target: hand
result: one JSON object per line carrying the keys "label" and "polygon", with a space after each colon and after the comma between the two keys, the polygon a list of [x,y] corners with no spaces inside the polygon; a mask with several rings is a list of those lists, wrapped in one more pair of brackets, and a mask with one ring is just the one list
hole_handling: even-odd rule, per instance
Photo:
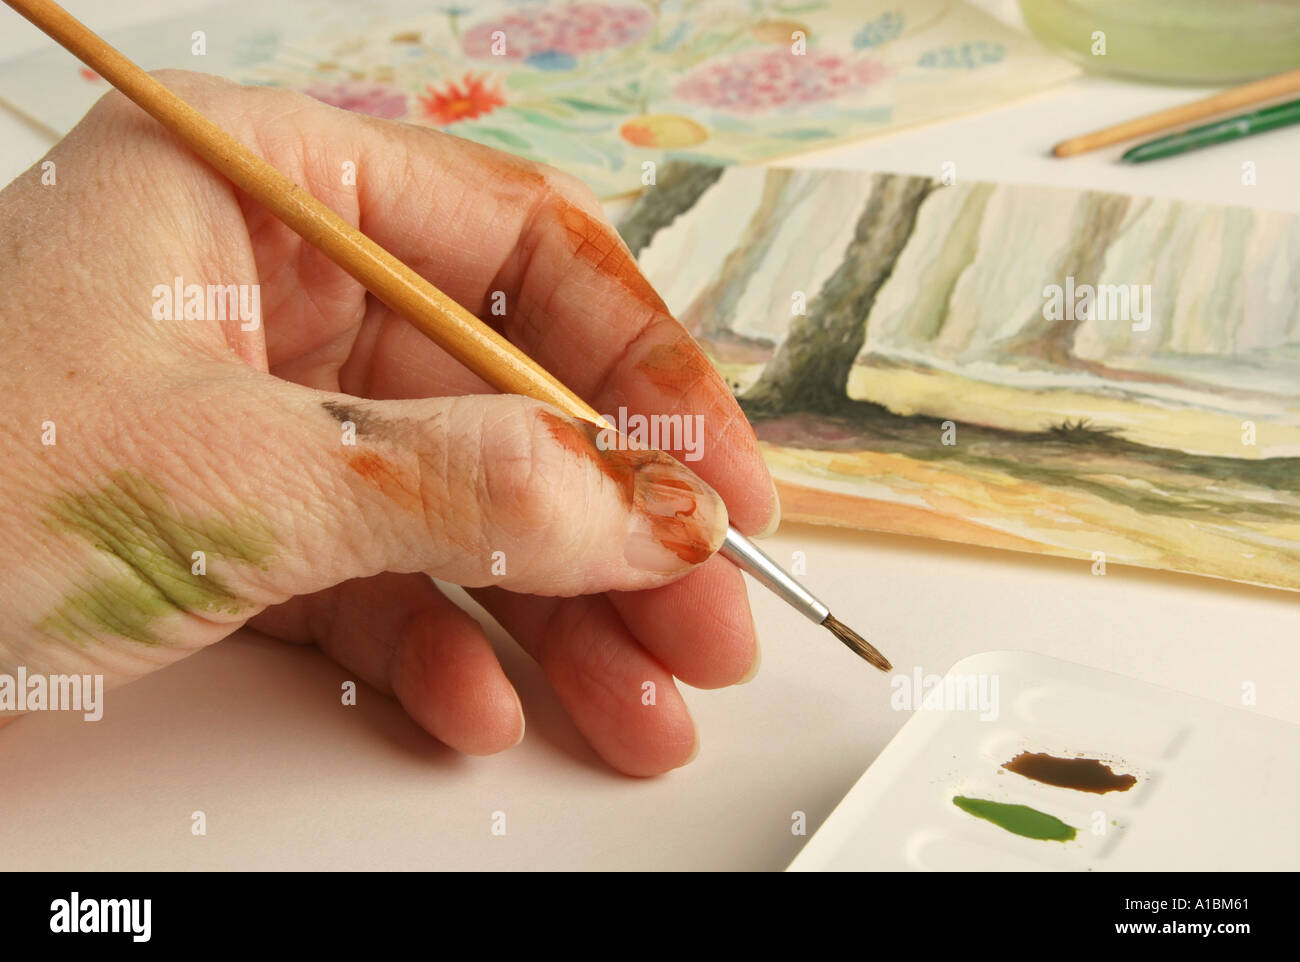
{"label": "hand", "polygon": [[[292,642],[316,644],[359,678],[397,698],[415,722],[456,750],[475,754],[502,751],[523,738],[523,709],[477,622],[445,598],[425,575],[464,585],[542,667],[574,721],[600,755],[623,772],[652,775],[686,763],[696,750],[696,731],[671,676],[702,688],[737,683],[758,667],[754,631],[740,572],[714,553],[729,521],[750,533],[775,525],[777,501],[752,432],[724,384],[641,275],[589,190],[559,172],[434,131],[341,112],[289,91],[242,87],[200,75],[166,71],[161,79],[224,128],[531,355],[601,412],[704,417],[698,476],[667,455],[600,449],[585,426],[534,400],[496,394],[117,93],[108,94],[50,154],[55,183],[40,163],[0,193],[5,254],[0,264],[1,386],[8,410],[0,425],[0,477],[11,508],[0,517],[0,605],[7,614],[0,673],[103,673],[111,686],[166,665],[247,625]],[[244,314],[221,319],[207,285],[242,285]],[[644,682],[656,685],[655,706],[642,704]]]}

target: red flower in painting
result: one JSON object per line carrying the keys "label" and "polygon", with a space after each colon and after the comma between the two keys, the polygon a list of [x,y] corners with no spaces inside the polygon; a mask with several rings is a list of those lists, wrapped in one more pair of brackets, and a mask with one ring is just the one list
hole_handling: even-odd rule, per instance
{"label": "red flower in painting", "polygon": [[482,116],[505,104],[505,100],[497,84],[489,84],[484,77],[467,73],[460,83],[448,80],[445,90],[438,90],[432,85],[427,86],[427,95],[418,97],[419,102],[426,116],[444,125]]}

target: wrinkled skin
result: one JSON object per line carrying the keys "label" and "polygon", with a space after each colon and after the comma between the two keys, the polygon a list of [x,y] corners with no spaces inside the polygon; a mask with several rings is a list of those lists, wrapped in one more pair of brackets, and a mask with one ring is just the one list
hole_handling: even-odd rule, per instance
{"label": "wrinkled skin", "polygon": [[[0,516],[1,673],[102,672],[111,686],[164,666],[247,625],[293,643],[314,643],[359,678],[395,697],[420,726],[458,751],[486,755],[515,745],[524,735],[524,711],[478,624],[441,594],[426,575],[464,585],[541,666],[576,725],[610,766],[633,775],[664,772],[693,758],[698,736],[672,677],[705,689],[744,681],[759,659],[741,574],[714,552],[728,521],[753,534],[776,524],[777,502],[752,432],[725,387],[640,275],[589,191],[563,174],[441,133],[338,111],[291,92],[242,87],[192,73],[158,75],[211,118],[459,302],[490,322],[600,411],[705,416],[703,458],[686,466],[660,455],[600,450],[577,424],[532,399],[496,394],[115,92],[49,153],[57,183],[42,185],[39,163],[1,193],[0,321],[4,335],[0,477],[11,508]],[[261,322],[157,318],[157,285],[260,284]],[[490,312],[495,291],[505,294],[506,316]],[[641,703],[644,682],[656,684],[655,706]]]}

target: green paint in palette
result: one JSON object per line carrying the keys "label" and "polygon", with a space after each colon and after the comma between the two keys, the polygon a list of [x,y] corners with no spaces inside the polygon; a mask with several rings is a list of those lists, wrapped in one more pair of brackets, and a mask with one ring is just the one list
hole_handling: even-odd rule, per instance
{"label": "green paint in palette", "polygon": [[1012,833],[1033,839],[1061,841],[1072,841],[1076,836],[1078,830],[1053,816],[1024,805],[1003,803],[985,799],[979,799],[956,795],[953,799],[954,805],[971,815],[991,822]]}

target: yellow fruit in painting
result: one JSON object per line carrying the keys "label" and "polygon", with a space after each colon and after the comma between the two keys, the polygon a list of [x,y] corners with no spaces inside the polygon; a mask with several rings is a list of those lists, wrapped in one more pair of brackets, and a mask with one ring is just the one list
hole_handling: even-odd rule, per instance
{"label": "yellow fruit in painting", "polygon": [[766,19],[754,25],[751,29],[752,36],[759,41],[765,43],[793,43],[795,31],[802,32],[805,38],[810,37],[810,32],[806,25],[790,20]]}
{"label": "yellow fruit in painting", "polygon": [[708,132],[705,127],[689,118],[674,114],[652,114],[637,117],[624,123],[620,129],[620,134],[625,141],[637,146],[670,149],[694,146],[708,139]]}

